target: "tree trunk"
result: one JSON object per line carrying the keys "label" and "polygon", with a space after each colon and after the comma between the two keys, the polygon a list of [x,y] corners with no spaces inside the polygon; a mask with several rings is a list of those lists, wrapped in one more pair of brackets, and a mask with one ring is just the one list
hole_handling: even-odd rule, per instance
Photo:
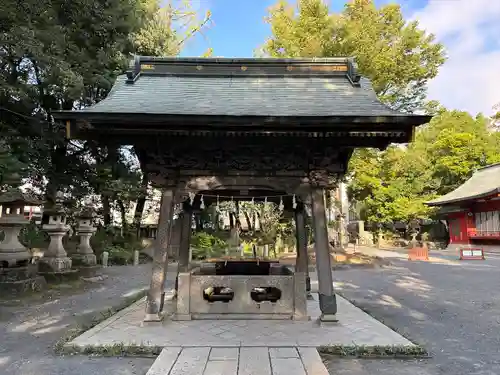
{"label": "tree trunk", "polygon": [[[60,178],[64,175],[64,167],[66,162],[67,143],[62,144],[54,146],[50,154],[50,163],[49,170],[47,176],[48,182],[46,187],[45,198],[46,202],[45,206],[49,208],[54,206],[56,204],[57,194],[61,186]],[[48,215],[43,211],[42,218],[42,224],[48,223]]]}
{"label": "tree trunk", "polygon": [[142,193],[138,198],[136,204],[134,215],[133,223],[134,227],[138,230],[140,229],[143,215],[146,201],[147,197],[147,190],[149,182],[148,178],[146,173],[144,173],[141,182],[141,189]]}
{"label": "tree trunk", "polygon": [[56,145],[51,152],[50,157],[51,161],[50,169],[47,177],[48,181],[46,189],[46,199],[49,206],[55,203],[56,199],[57,193],[60,187],[60,183],[59,179],[64,173],[64,168],[66,161],[67,145],[65,142],[64,144]]}
{"label": "tree trunk", "polygon": [[139,160],[140,165],[142,173],[141,187],[142,193],[138,198],[137,201],[134,214],[134,219],[133,224],[137,229],[139,231],[141,224],[142,218],[147,197],[147,190],[149,183],[149,177],[147,172],[146,167],[143,162],[144,162],[146,156],[144,152],[136,150],[136,154]]}
{"label": "tree trunk", "polygon": [[203,222],[200,214],[196,214],[195,217],[196,227],[196,231],[203,231]]}
{"label": "tree trunk", "polygon": [[143,196],[138,198],[135,209],[134,216],[133,224],[136,229],[139,230],[141,226],[142,218],[145,206],[146,200],[146,196]]}
{"label": "tree trunk", "polygon": [[104,226],[108,226],[111,225],[112,218],[111,217],[111,208],[109,196],[106,193],[101,196],[103,208],[103,218]]}
{"label": "tree trunk", "polygon": [[124,204],[122,200],[118,200],[117,203],[119,207],[121,216],[121,220],[122,236],[122,238],[125,232],[126,234],[128,230],[128,226],[126,216],[126,209]]}
{"label": "tree trunk", "polygon": [[251,222],[250,217],[246,211],[242,212],[244,213],[245,219],[247,223],[248,229],[249,231],[253,231],[252,223]]}
{"label": "tree trunk", "polygon": [[214,229],[216,233],[220,231],[220,214],[217,212],[215,212],[214,217]]}
{"label": "tree trunk", "polygon": [[[107,148],[107,155],[104,163],[111,166],[112,179],[116,180],[118,176],[117,168],[118,154],[118,146],[114,145],[109,145]],[[111,204],[115,197],[110,196],[109,193],[105,193],[101,192],[101,196],[103,207],[104,225],[110,225],[112,221],[111,208]]]}

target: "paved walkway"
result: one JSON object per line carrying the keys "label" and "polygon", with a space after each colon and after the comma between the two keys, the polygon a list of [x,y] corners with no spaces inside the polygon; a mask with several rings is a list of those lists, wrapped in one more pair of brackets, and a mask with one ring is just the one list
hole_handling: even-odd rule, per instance
{"label": "paved walkway", "polygon": [[328,375],[328,372],[315,348],[279,347],[200,347],[194,348],[168,347],[163,350],[146,375]]}
{"label": "paved walkway", "polygon": [[[271,320],[208,320],[174,321],[167,319],[162,323],[143,323],[145,304],[144,299],[123,310],[71,341],[68,345],[81,347],[107,345],[122,343],[126,346],[138,345],[167,347],[195,347],[212,346],[216,347],[297,346],[311,347],[341,345],[378,346],[397,345],[410,347],[415,345],[399,334],[390,329],[343,298],[337,296],[339,323],[317,323],[320,312],[317,300],[308,301],[308,313],[311,317],[311,321]],[[164,305],[173,312],[172,301]],[[313,289],[317,283],[313,283]]]}

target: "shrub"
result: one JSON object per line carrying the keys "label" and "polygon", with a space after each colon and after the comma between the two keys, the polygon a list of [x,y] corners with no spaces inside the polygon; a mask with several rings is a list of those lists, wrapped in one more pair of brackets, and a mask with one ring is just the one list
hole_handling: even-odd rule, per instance
{"label": "shrub", "polygon": [[131,251],[122,247],[113,245],[106,247],[104,251],[109,252],[108,263],[110,265],[125,265],[129,264],[133,262],[133,256],[134,250]]}
{"label": "shrub", "polygon": [[21,229],[19,237],[20,242],[25,246],[30,249],[35,248],[43,249],[47,248],[50,241],[48,234],[38,225],[31,221],[30,224]]}
{"label": "shrub", "polygon": [[122,265],[131,264],[133,261],[134,251],[138,250],[142,250],[143,246],[142,241],[135,236],[135,233],[126,233],[122,236],[120,232],[111,227],[100,227],[91,239],[91,244],[98,259],[102,259],[102,254],[105,250],[109,253],[108,262],[111,265]]}
{"label": "shrub", "polygon": [[203,259],[213,257],[218,257],[222,255],[224,251],[227,246],[225,241],[214,235],[201,231],[194,234],[191,242],[193,259]]}

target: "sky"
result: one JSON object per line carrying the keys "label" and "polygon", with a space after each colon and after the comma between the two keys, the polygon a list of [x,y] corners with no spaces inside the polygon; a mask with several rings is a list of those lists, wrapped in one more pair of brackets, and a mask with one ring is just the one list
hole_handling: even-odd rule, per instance
{"label": "sky", "polygon": [[[418,20],[421,28],[436,35],[437,39],[445,45],[448,59],[441,68],[438,76],[429,83],[428,98],[438,100],[447,108],[467,111],[475,115],[480,112],[490,115],[500,110],[500,0],[397,0],[393,2],[400,4],[406,20]],[[235,57],[252,57],[255,51],[270,35],[270,28],[264,21],[267,10],[277,0],[193,0],[196,8],[203,12],[210,9],[212,16],[212,24],[204,33],[188,43],[182,53],[183,56],[200,56],[209,48],[213,48],[214,56]],[[345,0],[329,0],[331,11],[340,11],[345,4]],[[376,0],[377,5],[382,5],[392,1],[387,0]]]}

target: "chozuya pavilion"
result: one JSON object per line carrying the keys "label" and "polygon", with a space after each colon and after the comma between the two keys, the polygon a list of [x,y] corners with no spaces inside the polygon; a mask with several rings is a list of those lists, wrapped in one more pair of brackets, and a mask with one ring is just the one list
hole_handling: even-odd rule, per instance
{"label": "chozuya pavilion", "polygon": [[[137,56],[127,74],[119,77],[107,98],[95,105],[80,111],[62,111],[55,114],[57,120],[65,122],[68,137],[95,140],[108,145],[134,145],[155,186],[163,190],[150,289],[147,298],[145,321],[161,320],[164,314],[164,285],[171,228],[176,207],[182,207],[180,214],[183,225],[178,255],[177,298],[174,319],[308,319],[306,308],[306,292],[309,288],[305,215],[312,212],[321,320],[336,320],[337,305],[332,276],[325,211],[324,189],[333,188],[345,173],[350,156],[356,147],[384,148],[393,143],[406,143],[411,140],[415,127],[429,121],[429,116],[398,113],[379,102],[369,81],[359,75],[355,62],[350,58],[287,59],[225,58],[158,58]],[[217,196],[238,200],[265,199],[282,204],[284,210],[295,212],[298,263],[293,271],[270,259],[261,257],[216,259],[196,267],[189,262],[189,241],[192,213],[218,201]]]}

